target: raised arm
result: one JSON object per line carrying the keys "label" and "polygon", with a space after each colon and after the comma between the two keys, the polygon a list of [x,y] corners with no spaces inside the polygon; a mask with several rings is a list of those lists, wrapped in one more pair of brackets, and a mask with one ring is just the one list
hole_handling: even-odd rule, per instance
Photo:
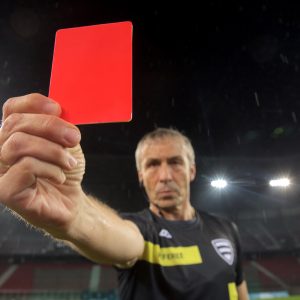
{"label": "raised arm", "polygon": [[0,201],[32,225],[43,230],[58,239],[64,240],[83,255],[97,262],[126,265],[131,264],[142,254],[144,242],[139,230],[133,223],[122,219],[110,208],[85,194],[82,189],[81,184],[85,169],[85,161],[80,145],[80,133],[77,127],[59,118],[62,109],[58,104],[46,97],[39,94],[32,94],[9,99],[3,107],[3,114],[2,127],[0,131]]}
{"label": "raised arm", "polygon": [[249,297],[247,285],[246,281],[244,280],[237,288],[238,296],[238,300],[249,300]]}

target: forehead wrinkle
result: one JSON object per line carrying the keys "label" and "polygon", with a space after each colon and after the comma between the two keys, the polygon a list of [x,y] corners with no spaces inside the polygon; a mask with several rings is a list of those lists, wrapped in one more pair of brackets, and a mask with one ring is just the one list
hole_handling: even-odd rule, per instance
{"label": "forehead wrinkle", "polygon": [[152,149],[150,148],[157,150],[157,148],[163,147],[167,147],[169,151],[177,148],[181,153],[183,149],[184,149],[183,144],[179,142],[178,143],[171,141],[175,139],[173,137],[172,139],[166,138],[159,138],[160,142],[156,142],[155,140],[150,140],[146,142],[145,143],[142,149],[141,153],[144,154],[147,149]]}
{"label": "forehead wrinkle", "polygon": [[[166,137],[162,138],[158,138],[154,140],[150,140],[145,142],[141,150],[140,161],[141,163],[146,160],[146,162],[153,160],[166,160],[178,158],[185,160],[185,157],[188,161],[188,153],[186,148],[179,138],[175,137]],[[162,150],[162,148],[168,147],[168,152]],[[150,155],[148,158],[147,156],[150,151]],[[158,143],[157,140],[161,140]]]}

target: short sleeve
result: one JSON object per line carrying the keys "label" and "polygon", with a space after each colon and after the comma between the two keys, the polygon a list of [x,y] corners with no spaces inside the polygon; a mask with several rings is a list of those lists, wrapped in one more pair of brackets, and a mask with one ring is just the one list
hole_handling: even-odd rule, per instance
{"label": "short sleeve", "polygon": [[237,255],[236,274],[236,284],[237,286],[241,284],[242,283],[244,279],[243,264],[243,258],[241,244],[239,235],[239,231],[237,226],[234,222],[230,222],[231,224],[233,234],[236,246]]}
{"label": "short sleeve", "polygon": [[148,223],[146,213],[144,210],[143,212],[135,213],[121,213],[121,217],[124,219],[129,220],[136,224],[140,231],[144,238],[147,230],[147,225]]}

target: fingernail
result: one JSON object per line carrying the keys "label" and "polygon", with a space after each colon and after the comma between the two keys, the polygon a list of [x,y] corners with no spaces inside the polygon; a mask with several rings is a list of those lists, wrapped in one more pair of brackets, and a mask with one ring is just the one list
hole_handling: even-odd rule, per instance
{"label": "fingernail", "polygon": [[64,131],[64,139],[70,144],[74,145],[78,143],[79,143],[80,139],[80,132],[78,130],[71,128],[66,128]]}
{"label": "fingernail", "polygon": [[73,168],[77,165],[77,161],[68,151],[68,162],[70,167]]}

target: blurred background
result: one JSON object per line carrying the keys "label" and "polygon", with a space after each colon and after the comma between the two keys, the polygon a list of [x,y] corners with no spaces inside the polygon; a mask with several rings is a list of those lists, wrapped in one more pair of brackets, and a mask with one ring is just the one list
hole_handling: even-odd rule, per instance
{"label": "blurred background", "polygon": [[[130,1],[35,1],[1,0],[0,5],[0,100],[2,105],[7,98],[33,92],[48,94],[55,34],[58,29],[131,20],[133,26],[133,120],[127,123],[81,125],[82,145],[86,155],[87,167],[84,185],[86,191],[98,197],[120,212],[141,210],[148,205],[138,185],[134,159],[135,146],[143,134],[157,127],[175,127],[190,137],[196,151],[197,177],[192,186],[192,202],[197,208],[228,217],[238,224],[244,254],[244,267],[252,299],[299,299],[300,289],[300,154],[300,5],[295,1],[232,1],[210,0],[196,4],[190,1],[176,3],[172,2],[145,1],[138,3]],[[68,248],[24,224],[13,216],[5,207],[1,207],[0,222],[0,299],[117,299],[115,269],[94,264],[77,255]]]}

